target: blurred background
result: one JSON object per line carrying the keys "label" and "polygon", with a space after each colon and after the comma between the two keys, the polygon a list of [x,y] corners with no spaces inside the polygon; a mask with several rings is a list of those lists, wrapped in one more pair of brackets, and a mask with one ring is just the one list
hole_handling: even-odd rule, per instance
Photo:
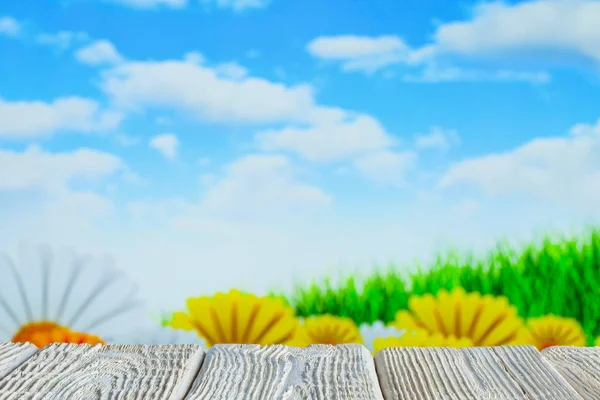
{"label": "blurred background", "polygon": [[[278,297],[299,318],[328,314],[350,319],[364,337],[389,333],[387,325],[461,339],[466,333],[420,320],[418,309],[445,288],[458,305],[480,301],[452,290],[493,295],[523,319],[552,315],[571,319],[551,322],[577,330],[576,341],[592,345],[600,330],[598,221],[600,214],[600,74],[600,3],[596,0],[546,0],[494,2],[299,0],[64,0],[59,2],[4,0],[0,8],[0,249],[7,253],[0,264],[0,325],[6,337],[36,340],[167,341],[205,340],[210,335],[191,328],[192,308],[204,316],[213,305],[223,312],[252,301],[235,295],[219,300],[210,296],[234,289],[254,295],[259,303]],[[67,339],[54,325],[22,327],[28,322],[50,321],[91,337]],[[203,296],[213,300],[191,307],[186,300]],[[502,326],[504,320],[491,318],[490,326]],[[507,321],[509,337],[519,329]]]}

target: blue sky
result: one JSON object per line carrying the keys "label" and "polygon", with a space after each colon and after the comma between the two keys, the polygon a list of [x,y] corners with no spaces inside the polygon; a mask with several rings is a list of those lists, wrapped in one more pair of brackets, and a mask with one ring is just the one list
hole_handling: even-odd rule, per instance
{"label": "blue sky", "polygon": [[0,9],[0,216],[0,240],[9,252],[23,242],[68,246],[84,252],[113,254],[119,267],[137,281],[151,309],[181,307],[185,297],[238,287],[259,293],[342,271],[368,273],[375,265],[394,261],[407,266],[453,245],[470,250],[486,249],[499,238],[526,239],[545,232],[578,230],[598,221],[600,194],[600,1],[583,0],[544,0],[500,3],[486,2],[351,0],[111,0],[33,1],[4,0]]}

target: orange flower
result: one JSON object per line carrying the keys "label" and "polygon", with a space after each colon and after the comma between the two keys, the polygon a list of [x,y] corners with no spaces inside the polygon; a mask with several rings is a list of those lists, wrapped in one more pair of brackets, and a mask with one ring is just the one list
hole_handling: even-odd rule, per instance
{"label": "orange flower", "polygon": [[100,337],[82,332],[73,331],[67,328],[52,322],[33,322],[23,326],[12,339],[13,342],[29,342],[40,348],[42,348],[49,344],[55,343],[94,344],[100,344],[104,345],[105,343]]}

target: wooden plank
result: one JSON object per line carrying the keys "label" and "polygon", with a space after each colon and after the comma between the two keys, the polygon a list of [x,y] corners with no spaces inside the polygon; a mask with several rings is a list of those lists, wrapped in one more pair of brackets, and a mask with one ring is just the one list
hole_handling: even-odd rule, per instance
{"label": "wooden plank", "polygon": [[29,343],[20,343],[4,342],[0,344],[0,379],[4,378],[38,351],[37,347]]}
{"label": "wooden plank", "polygon": [[600,399],[600,347],[555,346],[544,349],[541,353],[544,358],[555,367],[557,371],[561,374],[580,395],[584,400],[595,400]]}
{"label": "wooden plank", "polygon": [[445,400],[485,399],[522,400],[550,399],[573,400],[582,398],[545,362],[533,346],[514,346],[508,347],[438,348],[440,347],[418,348],[397,347],[382,350],[374,357],[384,398],[398,400],[410,399]]}
{"label": "wooden plank", "polygon": [[548,399],[574,399],[581,400],[581,397],[568,381],[555,369],[553,365],[546,360],[542,356],[534,346],[501,346],[491,348],[504,365],[507,372],[511,377],[523,390],[530,398],[535,399],[539,398]]}
{"label": "wooden plank", "polygon": [[65,400],[114,400],[142,399],[147,400],[182,400],[187,392],[199,370],[203,359],[204,353],[199,345],[110,345],[104,346],[96,345],[54,344],[45,347],[0,381],[0,400],[36,400],[40,399]]}
{"label": "wooden plank", "polygon": [[278,345],[265,346],[255,345],[215,345],[207,353],[205,362],[186,400],[273,400],[296,399],[327,400],[383,400],[379,386],[373,359],[371,354],[363,345],[313,345],[305,348],[289,347]]}

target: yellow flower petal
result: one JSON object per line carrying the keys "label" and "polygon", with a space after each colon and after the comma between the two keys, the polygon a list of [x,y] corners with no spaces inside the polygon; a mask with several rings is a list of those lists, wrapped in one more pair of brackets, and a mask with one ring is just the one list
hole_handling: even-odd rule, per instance
{"label": "yellow flower petal", "polygon": [[456,288],[450,293],[445,290],[440,290],[435,298],[429,294],[421,296],[413,296],[409,301],[409,310],[398,311],[394,327],[408,331],[423,330],[427,333],[427,341],[436,345],[440,343],[446,343],[453,346],[462,346],[467,343],[476,346],[492,346],[513,344],[516,340],[523,323],[522,319],[518,316],[516,308],[510,305],[507,298],[502,296],[494,297],[490,295],[482,296],[478,293],[472,293],[466,294],[463,288]]}
{"label": "yellow flower petal", "polygon": [[237,325],[238,321],[237,314],[238,306],[240,302],[240,292],[236,290],[231,290],[228,294],[218,293],[213,297],[213,308],[215,313],[220,316],[223,315],[228,317],[216,319],[213,323],[218,326],[219,334],[223,335],[224,340],[229,343],[237,343],[238,330]]}
{"label": "yellow flower petal", "polygon": [[391,322],[390,325],[396,328],[401,330],[405,329],[411,331],[415,330],[422,329],[423,326],[417,322],[412,313],[406,310],[401,310],[396,313],[395,321]]}
{"label": "yellow flower petal", "polygon": [[552,346],[587,346],[587,339],[586,335],[578,321],[572,318],[561,317],[553,315],[548,315],[542,317],[532,318],[527,321],[527,327],[522,329],[519,333],[519,340],[535,346],[540,350]]}
{"label": "yellow flower petal", "polygon": [[456,335],[457,333],[456,319],[458,311],[455,303],[460,294],[456,291],[452,297],[449,292],[445,290],[440,290],[437,296],[437,301],[441,323],[442,332],[447,335]]}
{"label": "yellow flower petal", "polygon": [[311,344],[334,344],[332,345],[354,343],[363,344],[359,329],[355,322],[350,318],[334,316],[326,314],[318,316],[307,318],[299,329],[294,341],[294,345],[299,346],[305,346]]}
{"label": "yellow flower petal", "polygon": [[248,343],[250,333],[252,326],[252,322],[254,319],[256,314],[259,310],[260,304],[255,302],[253,296],[245,294],[240,296],[240,301],[238,305],[237,316],[238,335],[237,336],[239,343]]}
{"label": "yellow flower petal", "polygon": [[170,321],[166,325],[171,327],[175,329],[180,329],[188,331],[194,330],[195,328],[191,321],[190,317],[186,313],[182,312],[177,312],[173,314],[173,315]]}
{"label": "yellow flower petal", "polygon": [[440,329],[434,313],[437,312],[437,307],[435,299],[431,294],[426,294],[420,297],[414,296],[409,299],[409,307],[416,320],[430,332],[437,331]]}
{"label": "yellow flower petal", "polygon": [[218,343],[265,344],[286,344],[294,338],[298,326],[298,322],[293,309],[285,304],[282,300],[268,297],[258,297],[254,295],[242,293],[236,290],[232,290],[227,293],[218,293],[211,297],[206,296],[188,299],[186,303],[189,313],[174,313],[170,325],[184,329],[195,329],[209,347]]}
{"label": "yellow flower petal", "polygon": [[206,296],[188,299],[186,303],[190,314],[190,320],[193,321],[194,329],[196,329],[201,336],[205,338],[210,345],[221,342],[222,343],[227,343],[227,340],[220,325],[219,317],[216,313],[213,304],[213,299]]}
{"label": "yellow flower petal", "polygon": [[[470,335],[475,323],[475,317],[481,310],[482,305],[481,300],[481,294],[474,292],[462,295],[457,303],[456,307],[460,310],[459,317],[460,322],[457,334],[458,337],[465,337]],[[461,292],[464,292],[461,287]]]}

